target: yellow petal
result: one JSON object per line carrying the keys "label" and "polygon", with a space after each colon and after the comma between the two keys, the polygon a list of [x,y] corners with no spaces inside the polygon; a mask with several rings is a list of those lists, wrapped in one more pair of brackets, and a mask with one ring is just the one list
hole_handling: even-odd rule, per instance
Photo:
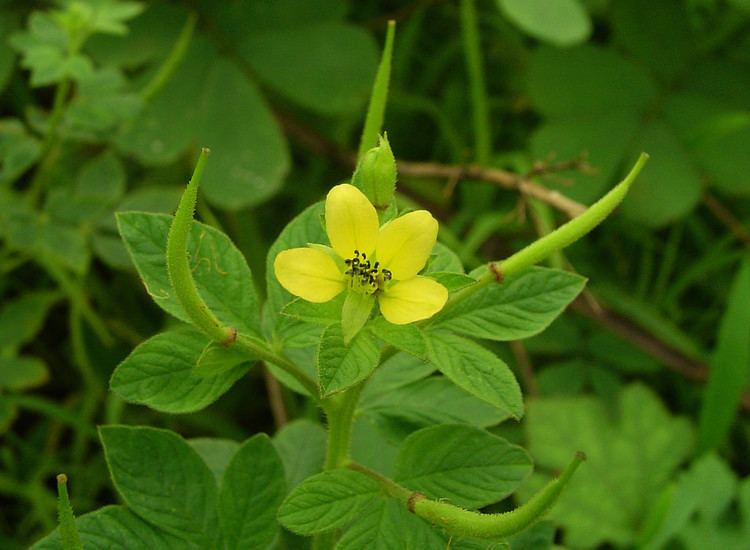
{"label": "yellow petal", "polygon": [[429,318],[441,310],[448,299],[448,291],[443,285],[427,277],[418,276],[411,279],[394,283],[379,296],[379,304],[380,310],[386,320],[394,324],[405,324]]}
{"label": "yellow petal", "polygon": [[407,214],[389,222],[381,227],[377,244],[377,259],[383,268],[390,270],[395,280],[404,280],[411,279],[423,268],[431,253],[436,241],[438,229],[438,223],[427,210],[419,210]]}
{"label": "yellow petal", "polygon": [[355,250],[370,256],[375,249],[378,236],[379,221],[375,208],[360,190],[349,184],[341,184],[332,188],[327,196],[325,204],[325,212],[326,230],[332,247],[341,258],[352,258]]}
{"label": "yellow petal", "polygon": [[329,301],[346,288],[344,277],[333,259],[324,251],[313,248],[295,248],[279,252],[274,261],[274,270],[277,278],[281,285],[291,293],[308,301],[318,303]]}

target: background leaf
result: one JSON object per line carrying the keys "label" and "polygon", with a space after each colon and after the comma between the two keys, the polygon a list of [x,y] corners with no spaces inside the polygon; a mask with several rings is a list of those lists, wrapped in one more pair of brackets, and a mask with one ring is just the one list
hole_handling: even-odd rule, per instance
{"label": "background leaf", "polygon": [[693,430],[685,418],[672,418],[652,391],[641,385],[631,385],[620,394],[615,417],[598,399],[583,397],[550,397],[529,402],[526,424],[530,452],[540,467],[556,470],[562,468],[576,451],[586,452],[587,460],[560,498],[559,503],[549,515],[565,527],[565,542],[571,546],[591,548],[606,541],[621,545],[631,543],[643,521],[648,506],[664,487],[677,467],[686,459],[692,448]]}
{"label": "background leaf", "polygon": [[498,0],[501,11],[522,30],[535,38],[561,46],[568,46],[582,42],[587,39],[591,32],[592,25],[585,8],[578,0]]}

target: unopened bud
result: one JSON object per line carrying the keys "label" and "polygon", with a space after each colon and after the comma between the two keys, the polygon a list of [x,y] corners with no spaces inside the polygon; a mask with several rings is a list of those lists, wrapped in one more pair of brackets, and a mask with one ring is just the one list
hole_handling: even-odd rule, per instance
{"label": "unopened bud", "polygon": [[353,176],[352,184],[361,189],[377,209],[385,209],[393,199],[397,174],[396,162],[386,135],[380,137],[378,146],[368,150],[360,160]]}

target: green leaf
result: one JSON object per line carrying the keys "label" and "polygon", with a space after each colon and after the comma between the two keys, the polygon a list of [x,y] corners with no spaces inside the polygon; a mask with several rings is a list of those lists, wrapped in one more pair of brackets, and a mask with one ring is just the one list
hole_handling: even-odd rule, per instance
{"label": "green leaf", "polygon": [[[389,418],[396,418],[404,420],[415,426],[423,427],[441,423],[462,423],[485,427],[497,424],[510,416],[486,402],[477,398],[458,387],[447,378],[432,376],[383,392],[369,392],[363,395],[360,405],[363,414],[369,413]],[[366,387],[370,388],[371,382]]]}
{"label": "green leaf", "polygon": [[367,332],[360,332],[347,346],[344,341],[341,325],[330,325],[324,332],[319,346],[317,361],[318,377],[322,395],[325,397],[344,390],[367,378],[374,370],[378,364],[380,352],[374,338]]}
{"label": "green leaf", "polygon": [[333,299],[323,303],[314,303],[298,298],[288,303],[281,311],[283,315],[309,323],[313,323],[327,326],[341,321],[341,317],[343,304],[346,294],[342,293]]}
{"label": "green leaf", "polygon": [[48,370],[44,362],[35,357],[17,356],[4,356],[0,355],[0,388],[4,388],[16,391],[26,390],[43,384],[48,380],[49,376]]}
{"label": "green leaf", "polygon": [[65,187],[53,189],[48,195],[45,205],[45,210],[51,217],[64,223],[79,224],[86,222],[94,222],[106,213],[110,212],[115,203],[125,191],[125,172],[120,159],[111,153],[105,153],[86,162],[78,173],[76,183],[71,188]]}
{"label": "green leaf", "polygon": [[476,397],[490,403],[516,419],[523,415],[523,406],[520,388],[513,374],[505,363],[485,348],[471,341],[447,332],[436,331],[429,333],[427,340],[430,361],[454,383]]}
{"label": "green leaf", "polygon": [[206,547],[214,547],[218,541],[218,519],[216,513],[218,505],[218,491],[212,473],[194,450],[181,437],[170,431],[144,427],[105,426],[100,428],[100,434],[112,480],[118,492],[130,510],[168,532],[194,544]]}
{"label": "green leaf", "polygon": [[434,326],[469,336],[503,341],[523,339],[539,333],[551,323],[583,289],[586,279],[573,273],[551,269],[534,267],[504,281],[500,284],[489,284],[452,306],[448,306],[433,320]]}
{"label": "green leaf", "polygon": [[[690,424],[685,418],[672,418],[652,391],[640,385],[631,385],[624,390],[618,399],[616,418],[612,416],[605,403],[590,397],[552,397],[531,401],[528,406],[526,426],[530,452],[539,467],[559,471],[576,451],[586,452],[587,461],[560,497],[560,502],[550,511],[550,517],[565,528],[565,544],[573,547],[590,548],[606,542],[623,546],[633,544],[650,505],[665,487],[677,468],[688,456],[692,448],[693,434]],[[525,484],[526,494],[533,492],[533,484]]]}
{"label": "green leaf", "polygon": [[[14,67],[15,57],[14,53],[5,39],[0,42],[0,94],[2,92],[9,81]],[[3,14],[0,17],[0,36],[9,36],[15,27],[14,17]],[[0,181],[3,179],[0,176]]]}
{"label": "green leaf", "polygon": [[28,133],[25,127],[19,120],[11,118],[0,119],[0,184],[12,183],[17,179],[37,161],[41,152],[41,145],[38,139]]}
{"label": "green leaf", "polygon": [[210,0],[200,0],[199,5],[206,15],[214,18],[217,24],[224,33],[236,40],[242,39],[249,31],[253,32],[271,30],[288,30],[342,19],[347,13],[346,6],[337,0],[311,0],[307,2],[301,3],[296,0],[276,0],[264,3],[258,2],[229,2],[218,4]]}
{"label": "green leaf", "polygon": [[630,190],[622,205],[622,211],[630,220],[656,227],[664,225],[688,214],[699,202],[702,190],[701,175],[694,169],[692,161],[672,129],[660,121],[656,121],[643,129],[637,145],[638,150],[648,151],[655,161],[648,164]]}
{"label": "green leaf", "polygon": [[[750,143],[748,136],[750,129],[750,116],[744,108],[748,98],[721,97],[720,92],[711,89],[705,90],[694,90],[690,89],[673,95],[665,106],[665,116],[688,148],[697,164],[711,176],[711,182],[726,193],[746,195],[750,192],[750,183],[745,179],[736,175],[750,171]],[[732,64],[705,63],[696,77],[716,79],[729,85],[746,86],[750,83],[736,82],[736,74],[743,75],[741,68]]]}
{"label": "green leaf", "polygon": [[192,373],[198,377],[213,377],[234,369],[239,366],[254,361],[244,350],[239,350],[233,346],[228,347],[215,341],[210,341],[205,347],[198,358],[193,368]]}
{"label": "green leaf", "polygon": [[219,485],[230,462],[241,445],[234,440],[215,438],[195,438],[187,441],[191,447],[197,452],[213,474],[217,484]]}
{"label": "green leaf", "polygon": [[391,392],[427,377],[435,371],[435,366],[423,360],[404,353],[396,353],[381,364],[370,379],[362,391],[361,403],[377,401]]}
{"label": "green leaf", "polygon": [[479,508],[498,501],[515,491],[532,469],[531,459],[523,449],[483,430],[465,425],[439,425],[422,429],[412,434],[402,443],[396,465],[395,480],[412,490],[419,491],[434,499],[447,499],[460,507]]}
{"label": "green leaf", "polygon": [[725,439],[735,418],[742,393],[750,381],[750,306],[750,258],[746,258],[735,277],[727,299],[727,307],[722,317],[718,332],[716,347],[711,358],[708,383],[705,389],[699,421],[699,449],[703,452],[717,448]]}
{"label": "green leaf", "polygon": [[358,334],[369,318],[375,304],[375,296],[352,291],[348,291],[341,311],[341,326],[344,344],[348,345],[354,337]]}
{"label": "green leaf", "polygon": [[61,131],[67,137],[89,142],[109,142],[119,129],[136,117],[143,106],[143,99],[131,89],[125,77],[119,70],[109,67],[105,67],[94,71],[79,79],[76,95],[70,102],[64,115]]}
{"label": "green leaf", "polygon": [[226,549],[266,548],[272,543],[277,534],[278,526],[276,519],[277,510],[286,493],[283,465],[270,439],[264,434],[259,434],[244,442],[232,459],[224,474],[219,493],[220,504],[219,513]]}
{"label": "green leaf", "polygon": [[619,55],[614,50],[587,45],[566,50],[544,47],[537,49],[529,59],[528,80],[529,90],[534,107],[549,117],[576,115],[591,117],[595,115],[605,115],[614,111],[631,113],[643,111],[659,92],[654,82],[642,68]]}
{"label": "green leaf", "polygon": [[342,537],[336,546],[336,550],[359,550],[365,548],[369,550],[390,550],[396,548],[406,550],[419,550],[435,548],[457,548],[452,544],[445,542],[436,529],[420,518],[408,511],[404,504],[394,499],[386,498],[378,498],[370,502],[368,506],[361,511],[357,519]]}
{"label": "green leaf", "polygon": [[597,169],[596,174],[582,173],[578,170],[564,171],[560,175],[565,179],[565,183],[557,183],[552,178],[546,182],[550,187],[563,193],[572,199],[588,204],[598,199],[618,176],[622,162],[637,135],[638,129],[638,120],[632,111],[616,109],[606,113],[586,114],[575,113],[549,119],[534,132],[531,139],[531,151],[535,158],[573,159],[585,152],[589,163]]}
{"label": "green leaf", "polygon": [[380,486],[376,481],[361,473],[351,470],[339,469],[327,471],[309,478],[295,488],[281,505],[278,516],[279,520],[283,526],[296,533],[306,535],[327,531],[341,526],[358,516],[359,510],[380,493]]}
{"label": "green leaf", "polygon": [[642,63],[651,69],[667,83],[689,68],[695,56],[696,45],[699,37],[693,35],[689,12],[679,0],[661,0],[657,3],[646,0],[632,0],[625,2],[613,2],[612,17],[615,44],[628,51]]}
{"label": "green leaf", "polygon": [[55,221],[45,214],[32,210],[27,202],[16,198],[9,193],[8,197],[11,202],[0,204],[0,230],[4,231],[8,243],[13,248],[55,263],[82,275],[87,271],[90,258],[90,251],[87,245],[85,235],[76,227]]}
{"label": "green leaf", "polygon": [[655,532],[651,533],[646,543],[641,546],[645,550],[656,550],[664,547],[671,538],[685,531],[686,526],[699,509],[704,516],[711,519],[717,519],[732,499],[737,486],[737,480],[730,468],[720,459],[712,454],[707,454],[692,464],[690,469],[682,474],[672,487],[666,491],[668,501],[661,515],[660,522]]}
{"label": "green leaf", "polygon": [[94,35],[85,43],[85,50],[99,65],[129,69],[139,68],[150,61],[164,60],[178,36],[187,16],[187,12],[179,6],[160,3],[150,3],[147,9],[129,23],[129,31],[126,36]]}
{"label": "green leaf", "polygon": [[[196,550],[201,547],[197,544],[171,534],[152,525],[123,506],[106,506],[100,509],[76,518],[76,525],[83,543],[86,550],[127,550],[135,548],[147,548],[157,550]],[[60,540],[58,529],[53,532],[33,545],[30,550],[65,550]]]}
{"label": "green leaf", "polygon": [[212,376],[197,376],[194,371],[199,358],[208,343],[208,338],[193,328],[184,327],[157,335],[139,345],[115,370],[110,381],[110,387],[114,392],[127,401],[146,405],[161,412],[184,413],[200,410],[212,403],[232,386],[249,369],[246,363]]}
{"label": "green leaf", "polygon": [[368,32],[342,20],[346,13],[346,7],[339,2],[328,0],[315,0],[302,3],[291,0],[280,0],[269,3],[242,2],[222,3],[203,2],[202,11],[220,30],[223,37],[235,47],[239,55],[252,69],[262,82],[302,106],[327,114],[349,112],[362,106],[368,95],[378,59],[377,45]]}
{"label": "green leaf", "polygon": [[[117,147],[147,164],[170,164],[192,144],[211,147],[212,153],[201,188],[208,200],[221,208],[236,210],[263,202],[279,190],[289,166],[289,154],[283,137],[274,118],[256,87],[237,66],[222,57],[204,40],[199,37],[194,39],[186,58],[163,89],[146,107],[127,130],[116,138]],[[185,112],[191,112],[194,116],[186,117]]]}
{"label": "green leaf", "polygon": [[448,289],[449,293],[453,293],[461,289],[476,283],[476,279],[467,275],[461,273],[443,272],[429,272],[428,277],[435,280]]}
{"label": "green leaf", "polygon": [[250,65],[260,79],[274,89],[302,106],[326,114],[350,112],[361,107],[367,99],[375,72],[378,59],[378,50],[373,38],[362,29],[344,22],[334,20],[286,29],[256,30],[248,33],[239,45],[238,52]]}
{"label": "green leaf", "polygon": [[367,329],[380,339],[399,350],[404,351],[416,357],[422,358],[426,358],[427,354],[427,350],[424,336],[421,329],[414,324],[398,325],[393,324],[387,321],[382,317],[377,317],[367,324]]}
{"label": "green leaf", "polygon": [[283,463],[286,479],[287,488],[292,489],[309,477],[320,472],[324,465],[326,450],[326,433],[320,424],[304,419],[298,419],[285,425],[274,435],[273,442]]}
{"label": "green leaf", "polygon": [[123,35],[128,32],[128,28],[124,23],[140,14],[146,8],[145,4],[138,2],[118,0],[97,0],[95,11],[92,11],[92,16],[89,22],[90,27],[92,31],[100,33],[118,35]]}
{"label": "green leaf", "polygon": [[447,272],[460,273],[464,272],[463,266],[458,255],[449,248],[438,241],[434,247],[431,255],[423,274],[428,275],[435,273]]}
{"label": "green leaf", "polygon": [[56,293],[48,292],[28,292],[12,300],[5,301],[0,312],[0,348],[17,348],[32,340],[42,327],[49,309],[59,297]]}
{"label": "green leaf", "polygon": [[71,58],[67,57],[68,37],[64,29],[51,14],[36,11],[31,14],[28,23],[28,31],[18,32],[11,36],[10,43],[12,47],[21,53],[21,66],[31,71],[31,85],[36,87],[55,83],[67,76],[72,76]]}
{"label": "green leaf", "polygon": [[87,161],[79,171],[75,188],[75,192],[84,196],[93,197],[110,204],[121,198],[125,190],[126,177],[125,170],[119,158],[113,152],[105,152]]}
{"label": "green leaf", "polygon": [[591,35],[592,25],[585,7],[577,0],[498,0],[501,11],[522,30],[531,36],[562,47],[569,46],[585,41]]}
{"label": "green leaf", "polygon": [[506,541],[510,546],[510,550],[552,550],[554,547],[554,543],[556,531],[556,527],[554,523],[550,521],[543,520],[536,523],[529,528],[521,532],[506,539]]}
{"label": "green leaf", "polygon": [[[194,266],[193,277],[199,292],[208,306],[220,321],[237,329],[239,333],[254,336],[260,335],[259,308],[250,270],[244,257],[225,234],[202,223],[194,222],[188,242],[188,253]],[[167,236],[172,217],[164,215],[139,212],[127,212],[117,214],[119,231],[148,292],[159,306],[179,319],[189,322],[186,314],[173,293],[166,266],[166,248]]]}
{"label": "green leaf", "polygon": [[[160,186],[155,182],[150,182],[147,187],[137,189],[127,194],[114,209],[116,212],[139,211],[154,213],[169,213],[173,212],[184,189],[177,187],[168,187]],[[132,267],[132,261],[118,232],[115,214],[113,213],[98,220],[97,231],[93,236],[92,243],[95,253],[108,265],[117,269],[128,269]]]}
{"label": "green leaf", "polygon": [[5,433],[11,425],[15,418],[17,413],[17,410],[14,404],[8,399],[2,395],[0,395],[0,434]]}

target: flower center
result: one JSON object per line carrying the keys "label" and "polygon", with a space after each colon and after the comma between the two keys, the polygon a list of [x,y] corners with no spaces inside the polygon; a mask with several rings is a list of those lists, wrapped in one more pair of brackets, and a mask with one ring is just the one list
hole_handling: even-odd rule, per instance
{"label": "flower center", "polygon": [[367,294],[372,294],[383,287],[386,282],[392,280],[392,272],[386,269],[380,269],[379,262],[375,261],[374,263],[367,259],[367,254],[354,250],[354,257],[344,260],[348,268],[344,274],[350,276],[349,287],[358,290]]}

